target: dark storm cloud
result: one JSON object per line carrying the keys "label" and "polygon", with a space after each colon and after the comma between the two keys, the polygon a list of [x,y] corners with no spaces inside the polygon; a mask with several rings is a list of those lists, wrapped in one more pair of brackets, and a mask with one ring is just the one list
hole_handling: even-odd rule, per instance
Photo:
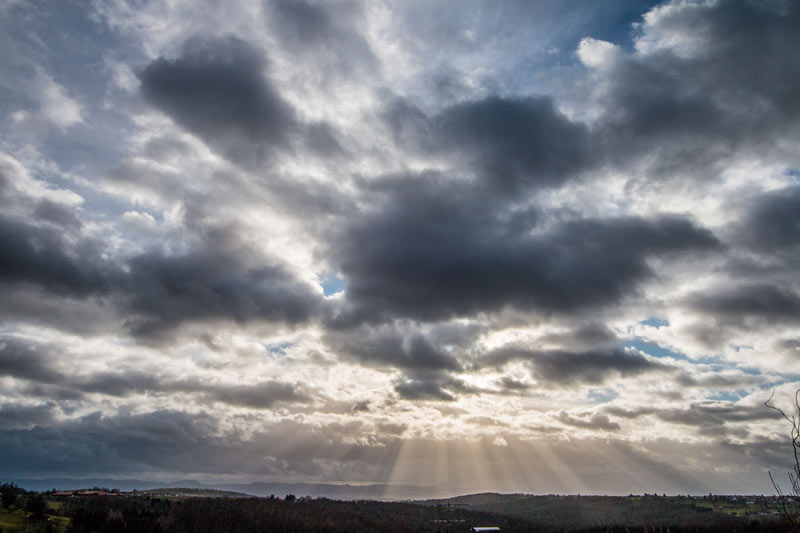
{"label": "dark storm cloud", "polygon": [[146,101],[171,117],[177,123],[200,138],[231,161],[249,168],[257,168],[278,150],[292,150],[298,146],[325,157],[339,155],[343,152],[330,125],[317,122],[304,123],[266,77],[267,63],[257,50],[244,41],[231,37],[226,39],[210,38],[192,38],[184,44],[182,55],[174,59],[159,58],[146,66],[139,75],[141,93]]}
{"label": "dark storm cloud", "polygon": [[523,361],[529,363],[534,376],[541,381],[541,386],[581,384],[600,384],[613,376],[633,376],[651,372],[673,372],[675,368],[649,359],[637,352],[616,349],[579,352],[571,352],[555,350],[542,351],[511,347],[505,347],[487,353],[479,363],[485,366],[501,366],[510,361]]}
{"label": "dark storm cloud", "polygon": [[762,384],[767,380],[764,376],[743,373],[735,374],[717,374],[694,376],[688,373],[682,373],[676,377],[676,382],[683,387],[698,387],[710,389],[740,389]]}
{"label": "dark storm cloud", "polygon": [[456,399],[454,395],[443,388],[442,383],[438,380],[405,380],[395,385],[395,390],[402,398],[412,400],[429,400],[452,401]]}
{"label": "dark storm cloud", "polygon": [[403,399],[453,401],[458,394],[475,394],[494,391],[479,390],[467,385],[453,374],[464,370],[464,366],[460,360],[470,349],[484,328],[475,326],[452,323],[428,324],[422,332],[418,323],[395,322],[376,326],[362,326],[352,329],[329,329],[322,337],[327,346],[342,359],[356,361],[362,364],[379,368],[392,368],[401,370],[404,374],[395,381],[394,390]]}
{"label": "dark storm cloud", "polygon": [[451,401],[455,400],[458,394],[475,394],[481,391],[466,384],[461,380],[443,371],[417,371],[409,372],[395,384],[394,390],[402,399],[417,400],[432,400]]}
{"label": "dark storm cloud", "polygon": [[689,299],[690,306],[714,319],[717,323],[738,326],[744,326],[767,323],[795,323],[800,321],[800,296],[793,290],[767,283],[745,283],[713,289],[700,294],[695,295]]}
{"label": "dark storm cloud", "polygon": [[262,430],[243,440],[240,435],[227,435],[221,432],[219,422],[204,412],[193,414],[168,409],[140,414],[121,413],[109,417],[98,413],[41,426],[0,430],[0,438],[6,445],[0,448],[0,461],[5,476],[28,475],[34,472],[57,473],[82,477],[96,473],[138,473],[158,470],[168,472],[198,472],[276,476],[323,475],[320,461],[333,461],[344,473],[353,474],[339,461],[343,457],[356,457],[367,465],[379,463],[394,445],[394,439],[380,437],[375,447],[344,443],[352,428],[334,426],[315,428],[289,421],[265,424]]}
{"label": "dark storm cloud", "polygon": [[782,351],[795,356],[800,356],[800,338],[793,338],[791,339],[783,339],[775,343],[775,348],[780,351]]}
{"label": "dark storm cloud", "polygon": [[165,394],[182,393],[195,395],[199,403],[206,404],[218,402],[230,405],[260,409],[269,409],[277,404],[296,403],[309,403],[312,399],[307,392],[296,384],[288,383],[275,380],[267,380],[251,384],[212,383],[192,378],[179,379],[136,371],[129,371],[121,373],[103,372],[86,376],[74,376],[63,379],[65,385],[80,393],[99,393],[111,396],[126,397],[132,394]]}
{"label": "dark storm cloud", "polygon": [[410,369],[445,370],[460,370],[461,366],[455,357],[437,348],[422,333],[406,332],[392,326],[385,326],[378,328],[363,327],[350,331],[329,331],[324,338],[327,344],[342,356],[353,358],[365,364]]}
{"label": "dark storm cloud", "polygon": [[561,423],[569,426],[581,428],[594,429],[608,431],[619,431],[621,428],[619,424],[610,420],[606,415],[599,413],[595,413],[588,419],[571,416],[570,414],[562,410],[559,414],[557,418]]}
{"label": "dark storm cloud", "polygon": [[2,166],[0,166],[0,198],[3,198],[7,193],[10,188],[11,183],[9,179],[4,171]]}
{"label": "dark storm cloud", "polygon": [[560,347],[575,351],[590,349],[596,349],[613,346],[618,340],[616,335],[609,327],[604,324],[596,322],[590,322],[572,328],[569,332],[548,333],[540,337],[537,341],[547,344],[554,344]]}
{"label": "dark storm cloud", "polygon": [[433,119],[434,127],[440,135],[440,142],[447,148],[458,152],[471,160],[471,164],[481,169],[487,181],[502,188],[514,190],[518,185],[531,186],[548,186],[559,185],[586,165],[588,157],[588,136],[584,125],[572,123],[555,110],[552,100],[548,98],[510,100],[493,97],[485,100],[457,105],[447,109]]}
{"label": "dark storm cloud", "polygon": [[393,316],[429,320],[500,310],[507,307],[528,310],[571,312],[617,304],[626,296],[636,294],[638,284],[654,275],[646,260],[652,257],[714,250],[719,244],[711,233],[680,216],[599,218],[581,218],[555,223],[545,229],[537,225],[537,214],[529,210],[493,209],[483,189],[447,180],[435,173],[387,179],[373,186],[370,207],[338,233],[331,251],[347,282],[346,302],[341,314],[330,323],[346,324],[355,321],[379,321]]}
{"label": "dark storm cloud", "polygon": [[512,393],[516,393],[525,392],[531,389],[532,385],[528,383],[521,381],[505,376],[499,382],[501,390]]}
{"label": "dark storm cloud", "polygon": [[11,403],[0,405],[0,431],[9,429],[26,428],[39,425],[45,425],[53,422],[54,418],[55,403],[50,403],[34,405]]}
{"label": "dark storm cloud", "polygon": [[[430,469],[429,458],[442,448],[442,441],[379,436],[376,445],[353,444],[342,440],[358,427],[350,423],[313,428],[290,421],[268,424],[249,439],[234,438],[219,431],[219,425],[211,416],[164,410],[134,415],[103,416],[99,413],[50,425],[0,430],[0,462],[6,477],[29,477],[34,474],[84,477],[100,473],[198,472],[282,477],[308,475],[376,482],[386,481],[386,464],[411,472]],[[786,464],[785,443],[764,439],[742,445],[727,441],[686,445],[670,439],[646,440],[641,447],[624,441],[592,438],[564,441],[521,440],[505,435],[509,446],[487,448],[487,442],[447,441],[454,479],[450,488],[470,487],[479,473],[474,460],[490,451],[501,464],[515,465],[512,486],[497,487],[502,490],[529,491],[531,477],[536,477],[538,487],[554,492],[568,492],[575,489],[563,482],[563,472],[541,460],[547,452],[561,463],[571,465],[583,484],[608,492],[653,490],[654,485],[664,491],[690,490],[700,492],[718,489],[721,481],[704,475],[702,480],[684,468],[680,456],[704,457],[712,466],[756,467],[761,475],[764,469]],[[621,480],[617,461],[624,461],[627,469]],[[622,484],[623,480],[639,480],[637,485]],[[332,464],[323,472],[319,464]],[[405,453],[398,457],[401,447]]]}
{"label": "dark storm cloud", "polygon": [[796,185],[769,192],[759,197],[753,202],[745,219],[742,223],[739,234],[742,241],[747,245],[761,252],[771,252],[777,254],[788,254],[800,252],[800,186]]}
{"label": "dark storm cloud", "polygon": [[584,125],[570,121],[555,109],[552,99],[546,97],[522,99],[510,99],[490,97],[483,100],[461,103],[448,108],[430,118],[405,100],[395,100],[388,107],[384,115],[398,141],[421,150],[436,153],[451,153],[477,171],[489,186],[508,191],[560,185],[590,164],[591,155],[589,135]]}
{"label": "dark storm cloud", "polygon": [[70,209],[60,204],[47,200],[42,200],[37,205],[32,215],[38,220],[47,222],[69,230],[79,230],[83,224],[79,217],[74,213],[74,209]]}
{"label": "dark storm cloud", "polygon": [[125,299],[130,312],[129,324],[136,335],[156,337],[185,322],[222,319],[244,322],[256,319],[282,321],[294,323],[308,320],[318,299],[306,285],[297,280],[282,267],[266,263],[260,266],[249,267],[240,263],[237,255],[242,250],[217,250],[210,247],[175,256],[151,252],[134,257],[129,263],[130,274],[126,281]]}
{"label": "dark storm cloud", "polygon": [[354,2],[340,2],[333,4],[316,4],[298,0],[272,0],[265,4],[271,8],[268,12],[272,20],[268,21],[280,40],[284,50],[313,63],[317,72],[322,72],[327,76],[337,76],[346,77],[377,69],[379,64],[369,45],[360,33],[359,28],[365,27],[360,5]]}
{"label": "dark storm cloud", "polygon": [[[219,319],[243,322],[255,319],[296,323],[310,320],[320,297],[273,259],[254,266],[243,265],[242,257],[247,255],[243,249],[220,244],[215,240],[224,240],[224,236],[212,237],[182,255],[169,255],[156,250],[132,256],[124,266],[111,264],[103,257],[103,248],[99,243],[71,236],[60,226],[37,226],[0,217],[0,282],[7,284],[7,288],[22,284],[39,286],[51,295],[62,295],[74,298],[99,297],[123,315],[130,330],[140,337],[159,337],[185,322]],[[58,324],[60,315],[56,313],[54,320]],[[207,229],[207,234],[214,235],[216,231]]]}
{"label": "dark storm cloud", "polygon": [[696,41],[696,49],[688,56],[663,49],[648,54],[628,56],[617,60],[610,69],[602,73],[604,92],[601,102],[604,110],[597,133],[607,141],[605,150],[612,160],[623,163],[633,155],[654,158],[650,171],[653,178],[676,173],[686,173],[696,179],[708,174],[714,165],[734,155],[736,151],[756,154],[778,149],[776,138],[785,135],[798,137],[797,121],[800,116],[800,102],[796,97],[800,87],[800,58],[788,51],[800,47],[800,7],[794,2],[783,3],[780,9],[771,8],[769,3],[728,0],[704,5],[672,9],[657,19],[658,29],[644,31],[689,33]]}
{"label": "dark storm cloud", "polygon": [[13,283],[29,283],[38,285],[56,294],[68,294],[85,296],[106,289],[106,267],[98,252],[98,244],[79,239],[75,245],[68,241],[68,234],[58,227],[37,226],[27,223],[0,216],[0,282]]}
{"label": "dark storm cloud", "polygon": [[307,403],[311,401],[310,397],[296,385],[277,381],[267,381],[254,385],[229,385],[205,386],[208,396],[213,400],[232,405],[254,408],[269,408],[279,403]]}
{"label": "dark storm cloud", "polygon": [[781,417],[778,413],[761,405],[752,406],[735,404],[728,402],[707,402],[703,403],[692,403],[688,408],[672,408],[662,409],[655,407],[644,407],[630,410],[614,407],[602,408],[602,412],[621,418],[633,419],[650,415],[666,422],[702,428],[712,428],[714,433],[729,423],[774,420]]}
{"label": "dark storm cloud", "polygon": [[49,354],[47,351],[15,339],[2,338],[0,342],[0,376],[7,376],[45,383],[56,383],[64,380],[63,375],[51,367]]}
{"label": "dark storm cloud", "polygon": [[[235,227],[208,224],[208,204],[188,194],[184,198],[187,241],[176,252],[168,253],[169,243],[130,255],[90,237],[77,209],[71,210],[47,200],[34,202],[28,197],[21,201],[31,206],[38,223],[0,216],[0,290],[7,304],[15,304],[15,318],[23,317],[73,331],[91,332],[98,323],[107,328],[119,328],[121,323],[140,339],[166,339],[168,334],[184,323],[220,320],[229,320],[241,323],[253,320],[274,321],[294,324],[311,319],[320,298],[311,286],[294,276],[278,257],[265,257],[254,252],[243,240]],[[10,309],[4,309],[0,316],[10,316]],[[103,313],[100,321],[94,316]]]}
{"label": "dark storm cloud", "polygon": [[187,42],[180,57],[172,60],[163,58],[153,61],[140,73],[141,93],[147,101],[173,118],[176,122],[197,135],[231,159],[249,164],[256,164],[277,148],[286,146],[289,142],[289,136],[298,125],[294,112],[264,76],[265,63],[255,50],[243,41],[234,38],[222,39],[196,39]]}
{"label": "dark storm cloud", "polygon": [[119,415],[115,417],[104,417],[99,413],[59,423],[22,430],[11,430],[2,432],[6,445],[0,452],[6,472],[23,472],[35,465],[35,470],[44,472],[56,470],[71,473],[113,471],[132,471],[157,465],[167,469],[177,468],[186,471],[195,471],[196,465],[211,463],[214,449],[213,422],[206,416],[193,416],[183,413],[168,411],[157,411],[141,415]]}
{"label": "dark storm cloud", "polygon": [[56,369],[55,363],[60,359],[56,346],[40,345],[0,337],[0,376],[8,376],[27,381],[35,387],[28,390],[30,395],[47,397],[62,396],[69,399],[81,399],[85,394],[94,393],[117,397],[125,397],[135,394],[164,394],[183,393],[196,395],[202,403],[220,402],[231,405],[266,409],[280,403],[310,403],[312,399],[308,391],[299,385],[275,380],[266,380],[250,384],[215,383],[192,378],[176,378],[161,373],[157,374],[134,370],[127,370],[119,372],[103,371],[90,374],[71,374]]}
{"label": "dark storm cloud", "polygon": [[102,394],[121,397],[136,393],[143,393],[148,391],[157,392],[165,390],[159,376],[138,371],[127,371],[122,373],[110,372],[100,372],[87,377],[73,376],[66,377],[62,380],[64,384],[70,384],[81,392]]}

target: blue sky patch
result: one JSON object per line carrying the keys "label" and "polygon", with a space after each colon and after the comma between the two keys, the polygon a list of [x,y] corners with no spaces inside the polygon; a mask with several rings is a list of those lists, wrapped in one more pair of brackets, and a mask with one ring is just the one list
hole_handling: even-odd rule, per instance
{"label": "blue sky patch", "polygon": [[639,323],[643,325],[651,326],[657,328],[663,327],[667,327],[671,324],[667,320],[654,316],[640,322]]}
{"label": "blue sky patch", "polygon": [[631,339],[622,342],[622,346],[634,348],[642,351],[654,357],[660,358],[665,357],[672,357],[676,359],[685,360],[689,359],[686,355],[663,347],[655,343],[649,342],[639,338]]}
{"label": "blue sky patch", "polygon": [[320,276],[320,283],[323,289],[323,292],[326,297],[334,295],[344,291],[345,289],[345,284],[343,279],[336,275],[331,273]]}
{"label": "blue sky patch", "polygon": [[708,396],[706,400],[717,401],[723,401],[736,402],[738,401],[747,395],[747,391],[743,389],[733,391],[718,391],[713,394]]}
{"label": "blue sky patch", "polygon": [[588,397],[594,400],[598,403],[607,403],[613,400],[618,397],[618,393],[614,390],[609,388],[603,389],[590,389],[587,394]]}
{"label": "blue sky patch", "polygon": [[265,345],[267,349],[270,354],[281,355],[285,355],[287,350],[295,344],[290,342],[284,342],[286,343],[271,344]]}

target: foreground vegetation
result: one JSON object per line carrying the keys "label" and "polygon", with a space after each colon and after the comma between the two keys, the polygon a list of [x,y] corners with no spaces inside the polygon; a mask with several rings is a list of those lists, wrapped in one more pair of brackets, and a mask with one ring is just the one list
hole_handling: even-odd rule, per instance
{"label": "foreground vegetation", "polygon": [[698,528],[712,528],[723,527],[730,531],[746,528],[779,528],[784,521],[780,502],[777,497],[754,496],[731,496],[709,495],[704,497],[641,495],[623,497],[558,495],[540,496],[521,494],[507,494],[485,493],[440,500],[429,500],[421,503],[428,505],[449,505],[471,510],[498,513],[534,520],[543,526],[573,530],[597,528],[601,530],[609,526],[630,527],[668,528],[675,532],[676,527],[692,531]]}
{"label": "foreground vegetation", "polygon": [[334,532],[341,531],[377,532],[382,531],[470,531],[473,526],[498,526],[503,532],[524,531],[545,532],[568,531],[601,532],[690,532],[784,531],[789,529],[771,511],[775,499],[738,499],[723,498],[700,500],[673,497],[635,496],[626,498],[481,494],[441,501],[411,502],[345,501],[304,498],[255,498],[233,493],[227,494],[182,490],[113,494],[101,491],[68,494],[60,493],[30,493],[14,488],[14,496],[4,497],[0,515],[0,531],[71,533],[96,532],[137,532],[150,533],[284,531]]}

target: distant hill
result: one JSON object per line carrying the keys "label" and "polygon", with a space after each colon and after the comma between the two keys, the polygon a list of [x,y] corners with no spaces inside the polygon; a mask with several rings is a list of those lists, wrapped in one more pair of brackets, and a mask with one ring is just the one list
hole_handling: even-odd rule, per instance
{"label": "distant hill", "polygon": [[178,487],[174,488],[164,488],[150,489],[143,491],[146,494],[161,496],[194,497],[211,497],[234,498],[251,498],[252,495],[239,492],[202,488],[193,488]]}
{"label": "distant hill", "polygon": [[90,478],[47,478],[43,479],[0,479],[1,482],[12,481],[19,486],[28,490],[45,491],[52,489],[61,490],[72,490],[96,487],[115,488],[125,491],[160,489],[196,489],[233,492],[256,496],[274,496],[283,497],[287,495],[321,497],[344,500],[370,499],[375,500],[397,500],[422,499],[440,497],[441,493],[436,487],[424,486],[376,484],[362,485],[311,483],[273,483],[267,482],[207,484],[192,480],[181,480],[173,482],[162,482],[132,479]]}

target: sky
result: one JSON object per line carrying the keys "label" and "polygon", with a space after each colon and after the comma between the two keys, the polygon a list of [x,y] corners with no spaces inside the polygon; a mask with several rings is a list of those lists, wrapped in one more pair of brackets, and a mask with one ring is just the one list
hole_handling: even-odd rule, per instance
{"label": "sky", "polygon": [[792,0],[557,1],[413,0],[72,1],[0,0],[0,471],[0,478],[129,477],[154,480],[247,481],[413,484],[454,492],[593,493],[773,493],[767,470],[781,480],[792,463],[787,423],[763,404],[774,391],[774,402],[789,409],[800,378],[800,6]]}

